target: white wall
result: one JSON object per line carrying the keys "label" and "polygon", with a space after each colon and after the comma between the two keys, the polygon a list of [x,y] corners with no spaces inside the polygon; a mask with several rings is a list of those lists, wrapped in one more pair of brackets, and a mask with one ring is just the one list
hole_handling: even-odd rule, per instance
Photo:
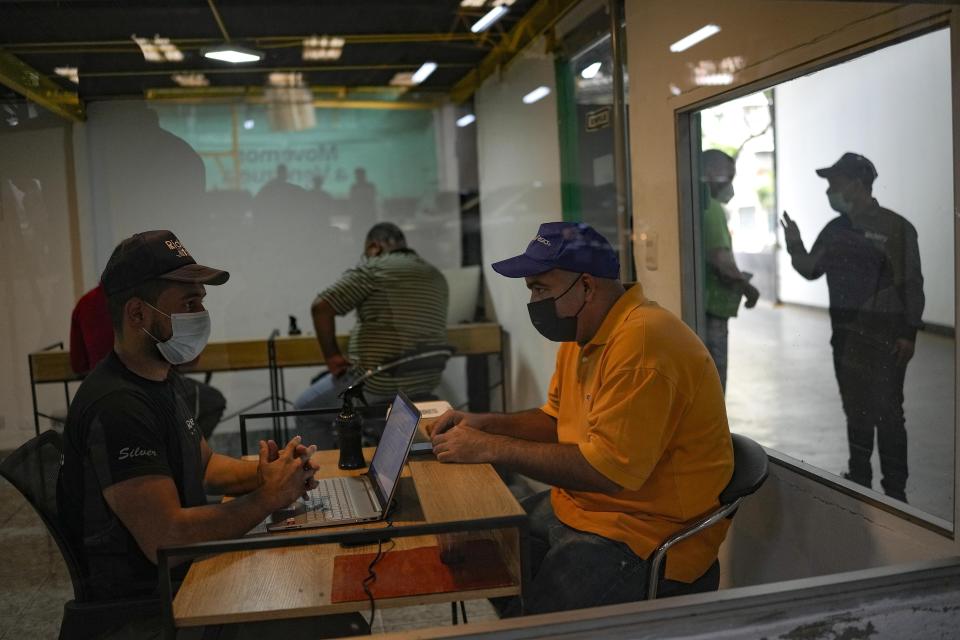
{"label": "white wall", "polygon": [[[489,265],[493,262],[522,253],[542,222],[561,220],[560,171],[553,57],[543,53],[543,41],[538,41],[512,63],[505,73],[490,77],[475,95],[480,201],[484,272],[490,300],[489,315],[509,332],[509,409],[520,410],[543,404],[554,365],[556,346],[539,335],[530,323],[526,308],[529,296],[523,280],[507,279],[495,273]],[[539,85],[550,87],[551,95],[531,105],[522,104],[521,98]]]}
{"label": "white wall", "polygon": [[[65,176],[66,166],[64,143],[69,127],[57,125],[51,128],[11,133],[6,128],[0,138],[0,302],[0,449],[14,449],[34,434],[34,428],[27,358],[28,353],[59,341],[69,342],[70,315],[74,300],[73,276],[68,205]],[[62,415],[66,412],[62,386],[46,385],[38,391],[41,410]],[[35,192],[24,197],[28,182]]]}
{"label": "white wall", "polygon": [[[940,30],[777,86],[775,94],[777,148],[777,179],[779,206],[798,222],[808,250],[825,224],[838,215],[829,208],[825,192],[828,183],[813,171],[831,165],[847,150],[863,154],[875,164],[878,174],[873,193],[881,205],[902,215],[917,228],[926,297],[924,321],[954,327],[953,165],[949,30]],[[785,301],[823,307],[829,307],[825,277],[813,282],[801,278],[791,266],[788,253],[779,252],[780,298]]]}

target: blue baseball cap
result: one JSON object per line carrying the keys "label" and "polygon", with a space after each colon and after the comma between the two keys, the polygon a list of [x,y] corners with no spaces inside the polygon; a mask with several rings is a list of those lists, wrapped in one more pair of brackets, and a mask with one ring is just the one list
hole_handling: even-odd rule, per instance
{"label": "blue baseball cap", "polygon": [[491,264],[492,268],[498,273],[506,277],[517,278],[538,275],[557,268],[578,273],[588,273],[601,278],[618,279],[620,268],[617,256],[607,239],[587,224],[568,222],[541,223],[537,234],[530,242],[523,254]]}

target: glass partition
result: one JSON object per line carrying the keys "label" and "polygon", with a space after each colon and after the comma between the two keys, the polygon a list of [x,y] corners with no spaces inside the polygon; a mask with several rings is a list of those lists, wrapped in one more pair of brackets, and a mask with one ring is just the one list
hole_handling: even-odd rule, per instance
{"label": "glass partition", "polygon": [[767,89],[707,108],[696,114],[701,148],[695,163],[701,252],[699,269],[701,332],[725,380],[730,428],[839,478],[850,488],[912,506],[949,528],[954,513],[955,337],[955,259],[949,31],[941,29]]}

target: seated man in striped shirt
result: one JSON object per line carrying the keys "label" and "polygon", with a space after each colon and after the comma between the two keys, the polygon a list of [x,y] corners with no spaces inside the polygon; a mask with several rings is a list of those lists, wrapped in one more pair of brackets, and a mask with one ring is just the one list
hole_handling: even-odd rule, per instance
{"label": "seated man in striped shirt", "polygon": [[[293,405],[297,409],[340,407],[339,395],[351,377],[344,375],[353,364],[368,370],[418,347],[446,343],[448,285],[442,273],[407,246],[403,232],[395,224],[384,222],[373,226],[366,236],[363,259],[359,265],[346,271],[337,282],[318,295],[311,308],[315,331],[329,371],[299,396]],[[372,377],[365,385],[365,397],[370,403],[391,401],[399,389],[411,396],[432,391],[439,383],[440,373],[435,371],[405,375],[380,375]],[[357,322],[350,336],[347,358],[341,353],[336,340],[335,317],[355,309],[357,313]],[[318,442],[318,446],[333,445],[332,436],[328,443]]]}

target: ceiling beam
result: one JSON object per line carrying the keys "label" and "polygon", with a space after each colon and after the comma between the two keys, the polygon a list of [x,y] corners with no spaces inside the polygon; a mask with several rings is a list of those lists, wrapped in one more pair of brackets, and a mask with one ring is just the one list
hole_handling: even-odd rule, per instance
{"label": "ceiling beam", "polygon": [[225,41],[230,42],[231,38],[219,13],[213,0],[208,0],[208,5]]}
{"label": "ceiling beam", "polygon": [[[363,87],[351,88],[339,86],[318,86],[310,88],[313,96],[312,105],[319,108],[364,109],[395,109],[399,110],[432,109],[443,103],[447,98],[446,93],[438,92],[426,95],[408,96],[404,99],[404,91],[394,87]],[[146,99],[152,101],[193,104],[200,103],[236,103],[238,100],[252,104],[268,104],[263,87],[236,87],[164,88],[148,89],[145,93]],[[378,98],[375,94],[383,96]]]}
{"label": "ceiling beam", "polygon": [[[139,47],[130,39],[120,40],[44,42],[9,43],[4,47],[10,52],[16,54],[85,53],[140,53]],[[358,45],[420,43],[470,43],[482,48],[487,48],[483,38],[475,34],[468,33],[406,33],[338,35],[344,39],[346,44]],[[257,47],[272,48],[302,46],[302,42],[314,34],[307,35],[242,37],[238,40],[253,43]],[[222,44],[223,40],[216,38],[171,38],[171,42],[183,50],[192,50]]]}
{"label": "ceiling beam", "polygon": [[77,93],[64,90],[57,83],[8,52],[0,48],[0,83],[44,108],[60,116],[75,122],[83,122],[86,118],[85,111]]}
{"label": "ceiling beam", "polygon": [[[386,63],[382,64],[358,64],[264,67],[253,67],[243,66],[219,68],[194,68],[190,69],[174,68],[130,70],[85,72],[80,73],[81,78],[135,77],[140,76],[169,76],[175,74],[203,74],[207,75],[242,74],[265,74],[275,72],[297,72],[304,73],[377,70],[415,70],[419,65],[415,63]],[[438,68],[459,68],[472,67],[471,63],[438,63]]]}
{"label": "ceiling beam", "polygon": [[460,103],[470,98],[486,79],[498,70],[505,67],[538,36],[552,28],[567,11],[577,4],[579,0],[539,0],[496,45],[478,65],[461,79],[452,89],[450,95],[453,102]]}

